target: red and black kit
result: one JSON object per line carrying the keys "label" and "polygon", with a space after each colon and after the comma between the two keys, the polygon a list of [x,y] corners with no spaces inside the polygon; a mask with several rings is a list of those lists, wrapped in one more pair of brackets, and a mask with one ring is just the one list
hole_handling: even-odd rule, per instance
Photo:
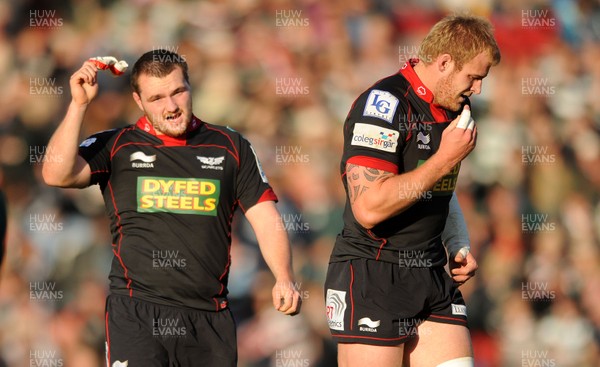
{"label": "red and black kit", "polygon": [[227,285],[230,262],[231,227],[234,211],[239,207],[244,212],[261,201],[278,200],[269,185],[251,145],[238,133],[228,128],[205,123],[194,117],[184,138],[179,139],[157,134],[146,118],[142,117],[133,125],[92,135],[81,143],[79,153],[88,163],[92,171],[91,184],[100,184],[111,226],[113,258],[110,274],[110,297],[123,296],[138,303],[142,301],[160,308],[178,307],[191,312],[202,311],[209,313],[227,310]]}
{"label": "red and black kit", "polygon": [[[350,205],[345,165],[353,164],[396,174],[402,174],[416,169],[434,154],[439,148],[443,131],[458,114],[433,104],[433,94],[419,79],[413,68],[417,60],[411,60],[396,73],[377,82],[358,97],[351,108],[344,125],[344,149],[340,169],[347,198],[344,214],[344,228],[337,238],[331,257],[325,289],[327,300],[327,315],[332,334],[338,342],[355,342],[386,345],[400,344],[412,337],[405,327],[424,320],[466,324],[466,311],[462,297],[443,268],[448,259],[441,238],[448,213],[448,205],[456,184],[460,164],[427,191],[414,182],[398,188],[398,194],[417,201],[411,207],[367,230],[356,221]],[[414,282],[422,283],[415,287]]]}

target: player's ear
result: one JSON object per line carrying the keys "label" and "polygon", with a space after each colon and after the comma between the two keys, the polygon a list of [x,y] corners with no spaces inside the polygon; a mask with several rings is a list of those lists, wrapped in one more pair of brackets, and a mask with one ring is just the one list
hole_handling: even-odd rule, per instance
{"label": "player's ear", "polygon": [[134,91],[132,94],[134,100],[140,109],[140,110],[144,111],[142,104],[141,98],[138,93]]}
{"label": "player's ear", "polygon": [[451,55],[446,53],[447,54],[443,54],[439,55],[435,62],[436,65],[438,70],[441,74],[447,74],[452,71],[454,64],[454,62]]}

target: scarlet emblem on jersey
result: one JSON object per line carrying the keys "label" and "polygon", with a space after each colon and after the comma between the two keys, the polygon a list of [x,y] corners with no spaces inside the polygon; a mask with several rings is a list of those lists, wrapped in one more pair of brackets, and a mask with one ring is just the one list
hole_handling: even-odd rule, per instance
{"label": "scarlet emblem on jersey", "polygon": [[395,96],[388,92],[375,89],[370,92],[363,112],[363,116],[372,116],[386,121],[391,125],[399,100]]}
{"label": "scarlet emblem on jersey", "polygon": [[366,147],[388,152],[395,153],[397,148],[399,135],[397,131],[380,127],[375,125],[360,123],[356,123],[354,127],[351,145]]}
{"label": "scarlet emblem on jersey", "polygon": [[137,211],[146,213],[161,212],[166,212],[182,214],[190,214],[216,216],[220,190],[220,181],[207,179],[158,177],[140,176],[137,181]]}
{"label": "scarlet emblem on jersey", "polygon": [[197,159],[202,163],[201,168],[203,169],[222,170],[224,169],[222,165],[225,159],[225,156],[217,157],[213,157],[197,156]]}

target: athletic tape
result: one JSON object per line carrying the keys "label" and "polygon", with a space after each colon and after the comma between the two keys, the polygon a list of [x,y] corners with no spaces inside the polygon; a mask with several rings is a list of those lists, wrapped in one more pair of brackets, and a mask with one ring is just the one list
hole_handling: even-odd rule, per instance
{"label": "athletic tape", "polygon": [[94,63],[99,69],[104,70],[110,70],[113,75],[118,76],[122,75],[128,67],[128,63],[123,60],[118,60],[112,56],[100,56],[98,57],[94,57],[87,60]]}
{"label": "athletic tape", "polygon": [[467,247],[463,247],[457,252],[461,254],[463,259],[466,259],[467,255],[469,252],[469,248]]}
{"label": "athletic tape", "polygon": [[467,129],[472,130],[473,130],[474,126],[475,126],[475,122],[473,118],[471,116],[468,124]]}
{"label": "athletic tape", "polygon": [[465,108],[462,112],[460,116],[460,118],[456,126],[457,128],[466,129],[471,119],[471,112],[469,109]]}

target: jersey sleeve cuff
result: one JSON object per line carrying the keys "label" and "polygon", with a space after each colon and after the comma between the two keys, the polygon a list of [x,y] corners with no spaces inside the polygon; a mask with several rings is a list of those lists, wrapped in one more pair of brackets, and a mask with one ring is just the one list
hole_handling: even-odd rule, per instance
{"label": "jersey sleeve cuff", "polygon": [[253,206],[262,202],[271,201],[278,202],[278,198],[272,189],[273,188],[267,188],[263,193],[259,199],[253,204],[247,207],[245,207],[241,202],[237,202],[243,212],[246,213],[247,209],[248,207],[248,209]]}
{"label": "jersey sleeve cuff", "polygon": [[277,202],[278,200],[278,198],[272,189],[273,188],[268,188],[262,195],[257,202],[257,204],[266,201],[272,201]]}
{"label": "jersey sleeve cuff", "polygon": [[395,174],[398,174],[398,166],[391,162],[376,158],[364,156],[353,156],[347,160],[347,163],[354,164],[367,167],[376,169],[381,170]]}

